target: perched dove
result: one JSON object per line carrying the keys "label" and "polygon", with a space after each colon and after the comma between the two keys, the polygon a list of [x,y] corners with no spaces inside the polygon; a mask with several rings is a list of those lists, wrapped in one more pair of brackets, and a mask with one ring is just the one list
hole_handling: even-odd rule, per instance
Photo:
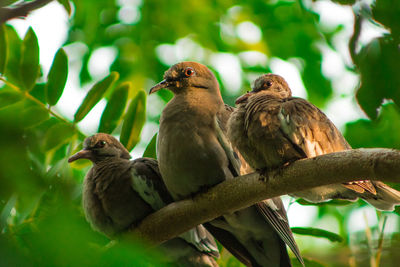
{"label": "perched dove", "polygon": [[[350,146],[335,126],[322,111],[312,104],[302,98],[292,97],[291,91],[285,80],[280,76],[272,74],[266,74],[256,79],[253,90],[237,99],[236,103],[238,107],[229,119],[228,126],[228,135],[231,141],[239,150],[245,159],[254,169],[263,170],[270,170],[302,158],[313,157],[324,154],[351,149]],[[360,197],[380,210],[393,210],[395,205],[400,204],[400,192],[379,181],[362,180],[347,183],[322,186],[299,192],[293,193],[294,197],[300,197],[312,202],[320,202],[332,199],[340,199],[355,200]]]}
{"label": "perched dove", "polygon": [[[230,108],[224,105],[215,76],[206,66],[195,62],[183,62],[173,65],[164,75],[164,80],[150,89],[150,94],[164,88],[171,90],[175,95],[164,109],[161,116],[157,148],[157,156],[161,173],[168,190],[175,200],[186,198],[205,190],[227,179],[232,179],[240,174],[240,163],[224,133],[226,122],[230,115]],[[291,266],[285,243],[290,247],[301,263],[303,262],[287,221],[286,214],[281,202],[278,198],[275,205],[273,200],[262,202],[250,207],[218,218],[205,225],[218,241],[243,263],[248,266]]]}
{"label": "perched dove", "polygon": [[[83,190],[83,206],[87,220],[91,223],[92,227],[110,238],[114,238],[131,228],[146,216],[172,202],[172,198],[167,191],[159,173],[157,161],[150,158],[140,158],[130,161],[131,156],[124,146],[111,135],[99,133],[85,139],[83,149],[69,158],[69,162],[81,159],[88,159],[93,162],[93,166],[85,178]],[[170,240],[160,246],[167,256],[179,266],[218,266],[213,257],[219,257],[218,249],[213,238],[201,224],[178,237]]]}

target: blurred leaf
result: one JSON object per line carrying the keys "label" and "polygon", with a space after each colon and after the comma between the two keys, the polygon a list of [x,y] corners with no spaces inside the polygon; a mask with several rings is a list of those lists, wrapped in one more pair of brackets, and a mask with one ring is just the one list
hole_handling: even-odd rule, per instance
{"label": "blurred leaf", "polygon": [[6,67],[8,50],[7,45],[7,34],[6,29],[4,24],[2,25],[0,25],[0,74],[4,74],[5,68]]}
{"label": "blurred leaf", "polygon": [[3,89],[0,90],[0,109],[17,102],[24,98],[23,97],[20,93],[13,90],[8,90],[3,88]]}
{"label": "blurred leaf", "polygon": [[[331,266],[329,265],[325,265],[313,259],[304,258],[303,256],[303,259],[306,267],[320,267]],[[293,267],[301,267],[302,265],[295,259],[292,260]]]}
{"label": "blurred leaf", "polygon": [[400,109],[395,103],[388,103],[382,106],[380,114],[377,120],[373,121],[365,119],[362,119],[352,122],[346,124],[345,138],[354,148],[365,147],[378,147],[395,148],[400,149],[400,122]]}
{"label": "blurred leaf", "polygon": [[127,112],[125,115],[120,138],[121,143],[128,149],[128,151],[132,150],[135,145],[139,142],[141,130],[145,122],[146,114],[146,92],[140,90],[130,104]]}
{"label": "blurred leaf", "polygon": [[322,229],[307,227],[291,227],[292,232],[296,234],[302,235],[306,235],[311,236],[323,238],[330,240],[332,242],[342,242],[343,240],[343,238],[337,234],[332,232],[327,231]]}
{"label": "blurred leaf", "polygon": [[400,22],[399,18],[400,10],[400,2],[397,0],[387,0],[383,1],[375,1],[372,7],[372,13],[375,20],[381,23],[391,30],[392,35],[395,41],[398,42],[400,35]]}
{"label": "blurred leaf", "polygon": [[45,83],[37,83],[29,93],[38,100],[44,104],[47,104],[46,97],[46,93],[45,89],[46,85]]}
{"label": "blurred leaf", "polygon": [[301,205],[303,205],[308,206],[306,205],[313,206],[321,206],[328,205],[341,206],[345,206],[353,203],[355,202],[348,201],[346,200],[336,199],[324,202],[317,203],[313,203],[301,198],[299,199],[298,199],[295,201]]}
{"label": "blurred leaf", "polygon": [[44,109],[44,108],[37,105],[32,105],[22,110],[20,115],[21,117],[21,123],[22,127],[26,128],[31,127],[40,123],[48,119],[49,115],[48,111]]}
{"label": "blurred leaf", "polygon": [[64,8],[67,12],[69,17],[70,15],[71,17],[71,7],[69,1],[70,0],[56,0],[62,5],[63,5]]}
{"label": "blurred leaf", "polygon": [[157,138],[157,134],[159,133],[156,133],[152,138],[146,148],[143,154],[143,157],[147,157],[157,159],[156,150]]}
{"label": "blurred leaf", "polygon": [[78,122],[84,118],[94,106],[98,103],[105,93],[113,84],[119,77],[119,74],[116,72],[111,72],[110,75],[94,85],[87,94],[74,116],[74,122]]}
{"label": "blurred leaf", "polygon": [[130,82],[124,82],[117,87],[112,94],[104,111],[101,117],[98,132],[111,133],[117,126],[125,109],[129,91],[132,86]]}
{"label": "blurred leaf", "polygon": [[65,123],[61,122],[59,123],[54,125],[50,128],[46,134],[44,147],[46,151],[47,150],[54,149],[64,144],[69,142],[69,141],[75,133],[75,130],[72,125]]}
{"label": "blurred leaf", "polygon": [[357,1],[355,0],[332,0],[333,2],[343,5],[352,5]]}
{"label": "blurred leaf", "polygon": [[17,33],[13,27],[9,25],[5,25],[6,29],[7,41],[7,63],[5,71],[5,75],[7,79],[17,85],[21,86],[20,69],[21,51],[22,41]]}
{"label": "blurred leaf", "polygon": [[39,49],[37,37],[35,33],[31,27],[30,27],[27,32],[22,43],[21,57],[20,74],[21,79],[24,85],[24,89],[28,90],[32,89],[35,84],[37,78],[39,74]]}
{"label": "blurred leaf", "polygon": [[61,47],[57,52],[54,59],[47,78],[48,80],[46,86],[46,96],[47,102],[51,105],[55,105],[58,101],[62,94],[67,80],[68,72],[68,58],[64,50]]}
{"label": "blurred leaf", "polygon": [[14,207],[17,200],[17,195],[15,194],[13,194],[9,199],[5,205],[4,205],[3,209],[0,214],[0,231],[3,231],[3,229],[7,224],[7,220],[10,214],[12,208]]}
{"label": "blurred leaf", "polygon": [[361,73],[361,86],[357,92],[357,101],[368,116],[373,119],[377,118],[378,110],[384,99],[392,99],[395,103],[400,104],[400,77],[398,69],[398,62],[400,62],[400,54],[398,46],[394,41],[387,37],[385,38],[377,38],[370,42],[367,46],[363,48],[357,56],[357,61],[359,69]]}

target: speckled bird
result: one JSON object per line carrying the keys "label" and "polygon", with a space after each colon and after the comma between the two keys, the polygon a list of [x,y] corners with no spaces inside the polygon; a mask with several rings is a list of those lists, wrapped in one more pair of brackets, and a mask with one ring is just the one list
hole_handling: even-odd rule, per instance
{"label": "speckled bird", "polygon": [[[266,74],[258,78],[254,83],[253,90],[238,98],[236,102],[237,108],[230,118],[228,124],[228,135],[233,144],[239,149],[245,159],[254,169],[266,171],[281,167],[299,159],[313,157],[324,154],[351,149],[351,147],[340,132],[323,112],[305,99],[293,97],[287,82],[280,75]],[[344,199],[354,201],[360,197],[380,210],[393,210],[395,205],[400,205],[400,192],[379,181],[359,180],[346,183],[315,187],[311,189],[293,193],[293,196],[303,198],[312,202],[320,202],[332,199]]]}

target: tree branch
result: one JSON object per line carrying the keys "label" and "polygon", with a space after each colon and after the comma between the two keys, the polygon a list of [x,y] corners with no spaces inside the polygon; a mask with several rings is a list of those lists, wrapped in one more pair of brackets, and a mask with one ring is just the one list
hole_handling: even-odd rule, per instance
{"label": "tree branch", "polygon": [[0,8],[0,25],[11,19],[19,17],[26,17],[30,12],[34,10],[42,7],[52,1],[53,0],[36,0],[34,1],[28,2],[24,2],[12,8],[8,7]]}
{"label": "tree branch", "polygon": [[209,221],[217,217],[252,205],[262,200],[318,186],[352,181],[356,178],[360,180],[366,179],[393,182],[400,182],[400,151],[389,149],[357,149],[328,154],[308,159],[298,160],[282,170],[271,175],[268,181],[263,181],[258,173],[252,173],[222,182],[204,193],[199,194],[192,198],[173,203],[146,217],[136,228],[132,229],[125,237],[129,238],[133,236],[148,240],[152,244],[157,245],[182,233],[201,223]]}

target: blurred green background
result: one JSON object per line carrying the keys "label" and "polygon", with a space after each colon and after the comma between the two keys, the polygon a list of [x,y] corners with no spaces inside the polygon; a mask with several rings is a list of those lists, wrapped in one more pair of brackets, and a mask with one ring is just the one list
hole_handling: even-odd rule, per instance
{"label": "blurred green background", "polygon": [[[13,19],[0,26],[0,266],[163,266],[156,251],[143,251],[140,241],[103,248],[110,241],[92,230],[85,220],[81,207],[81,183],[90,165],[86,162],[68,165],[66,158],[80,148],[84,137],[99,131],[115,134],[131,150],[134,157],[146,156],[155,157],[155,137],[162,108],[173,95],[165,90],[147,98],[147,90],[162,78],[163,72],[174,63],[185,60],[199,61],[210,67],[219,79],[224,100],[232,106],[238,96],[246,91],[257,76],[267,72],[278,73],[286,78],[295,95],[306,98],[326,112],[342,131],[353,147],[379,147],[400,148],[400,114],[398,105],[400,101],[400,0],[357,1],[353,0],[245,1],[176,1],[135,0],[99,1],[85,0],[77,1],[59,0],[37,9],[24,20]],[[285,197],[290,221],[298,244],[309,266],[397,266],[400,259],[399,209],[392,213],[378,212],[361,201],[350,203],[339,201],[315,205]],[[240,266],[239,262],[223,251],[220,266]],[[14,0],[0,1],[1,8],[16,8]]]}

